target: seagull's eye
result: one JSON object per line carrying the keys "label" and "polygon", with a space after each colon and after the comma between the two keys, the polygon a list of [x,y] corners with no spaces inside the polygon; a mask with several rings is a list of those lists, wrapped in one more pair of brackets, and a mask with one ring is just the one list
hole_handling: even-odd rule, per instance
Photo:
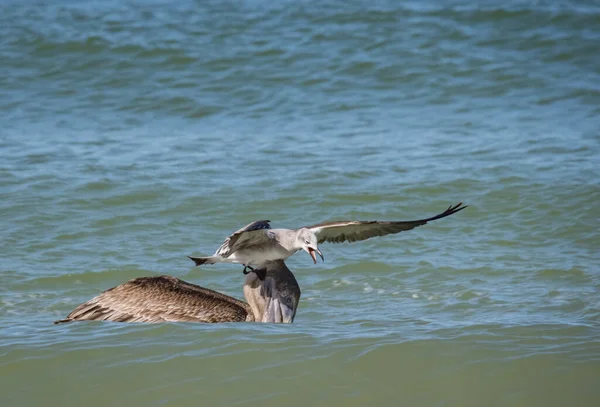
{"label": "seagull's eye", "polygon": [[285,301],[287,305],[292,306],[293,304],[293,298],[291,297],[286,297]]}
{"label": "seagull's eye", "polygon": [[305,242],[307,245],[311,243],[310,242],[309,240],[305,240]]}

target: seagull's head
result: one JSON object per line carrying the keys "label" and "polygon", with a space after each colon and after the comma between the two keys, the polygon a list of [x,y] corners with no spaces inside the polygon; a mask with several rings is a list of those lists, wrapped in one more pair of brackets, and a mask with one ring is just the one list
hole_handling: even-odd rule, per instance
{"label": "seagull's head", "polygon": [[305,251],[310,255],[316,265],[317,262],[315,252],[320,256],[324,262],[324,257],[318,247],[318,240],[316,234],[307,228],[303,228],[299,229],[297,237],[298,243],[301,249]]}

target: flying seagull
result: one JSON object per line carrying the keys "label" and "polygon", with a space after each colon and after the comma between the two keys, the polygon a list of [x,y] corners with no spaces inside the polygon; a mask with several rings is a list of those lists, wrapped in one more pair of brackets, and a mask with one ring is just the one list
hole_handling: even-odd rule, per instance
{"label": "flying seagull", "polygon": [[198,266],[205,264],[226,263],[244,264],[244,273],[247,274],[247,269],[253,270],[254,267],[260,267],[267,262],[286,259],[298,251],[303,250],[309,254],[316,265],[316,252],[324,261],[324,257],[317,245],[324,242],[336,243],[361,241],[378,236],[383,236],[409,230],[456,213],[467,207],[460,203],[435,216],[424,219],[409,221],[336,221],[322,223],[297,229],[271,229],[269,220],[255,221],[230,235],[211,257],[197,257],[187,256]]}

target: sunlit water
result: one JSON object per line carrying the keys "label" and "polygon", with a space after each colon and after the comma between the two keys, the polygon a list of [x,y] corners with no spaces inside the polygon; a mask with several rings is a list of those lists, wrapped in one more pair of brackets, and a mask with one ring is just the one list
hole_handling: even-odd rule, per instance
{"label": "sunlit water", "polygon": [[[201,405],[418,406],[600,406],[600,7],[589,2],[369,2],[155,2],[5,2],[0,7],[0,406],[194,406]],[[219,265],[198,269],[185,256],[211,254],[228,234],[255,219],[270,219],[274,227],[296,227],[331,219],[416,219],[438,213],[459,200],[470,207],[453,216],[403,234],[351,244],[321,246],[327,261],[315,266],[304,252],[288,261],[302,288],[302,299],[292,326],[255,324],[176,324],[140,325],[97,323],[51,324],[103,290],[138,276],[168,274],[241,298],[241,266]]]}

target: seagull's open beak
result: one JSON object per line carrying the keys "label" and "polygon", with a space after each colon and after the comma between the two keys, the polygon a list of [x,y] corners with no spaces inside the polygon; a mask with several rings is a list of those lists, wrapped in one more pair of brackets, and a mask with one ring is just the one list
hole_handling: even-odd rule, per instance
{"label": "seagull's open beak", "polygon": [[307,247],[306,251],[307,251],[312,258],[314,263],[316,264],[317,262],[315,252],[318,253],[322,260],[324,261],[324,257],[320,250],[317,248],[318,249],[314,249],[311,247]]}

